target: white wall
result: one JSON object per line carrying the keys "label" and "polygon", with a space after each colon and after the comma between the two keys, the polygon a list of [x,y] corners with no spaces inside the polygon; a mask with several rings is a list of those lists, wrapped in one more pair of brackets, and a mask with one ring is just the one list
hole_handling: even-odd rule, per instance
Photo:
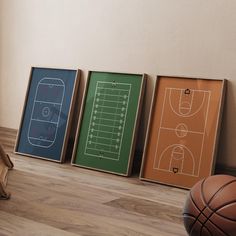
{"label": "white wall", "polygon": [[0,56],[0,126],[18,128],[31,66],[40,66],[70,68],[80,68],[84,70],[99,70],[138,73],[148,73],[151,79],[148,85],[148,98],[146,102],[146,114],[148,113],[152,83],[156,74],[173,75],[197,76],[216,79],[228,78],[227,104],[220,146],[220,156],[217,162],[230,166],[236,167],[236,124],[234,117],[236,113],[236,0],[231,0],[0,0]]}

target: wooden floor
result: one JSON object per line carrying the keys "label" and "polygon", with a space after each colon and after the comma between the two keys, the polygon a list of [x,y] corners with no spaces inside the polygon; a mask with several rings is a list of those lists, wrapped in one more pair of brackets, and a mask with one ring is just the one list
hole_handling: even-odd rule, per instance
{"label": "wooden floor", "polygon": [[13,170],[9,171],[9,175],[7,189],[12,193],[11,200],[0,200],[0,235],[10,235],[25,236],[30,235],[39,236],[71,236],[75,235],[92,236],[126,236],[186,236],[181,217],[183,205],[186,197],[187,191],[181,189],[145,182],[141,182],[135,175],[129,178],[73,167],[69,164],[59,164],[43,160],[35,159],[18,155],[12,154],[12,147],[14,143],[16,132],[5,128],[0,128],[0,141],[4,146],[13,161],[15,166]]}

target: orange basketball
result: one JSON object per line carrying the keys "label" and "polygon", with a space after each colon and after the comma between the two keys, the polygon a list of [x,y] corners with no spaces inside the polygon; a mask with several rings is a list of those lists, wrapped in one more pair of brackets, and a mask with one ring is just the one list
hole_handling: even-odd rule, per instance
{"label": "orange basketball", "polygon": [[192,187],[190,191],[185,204],[183,213],[184,225],[187,231],[190,236],[236,236],[236,178],[232,176],[226,175],[215,175],[200,181]]}

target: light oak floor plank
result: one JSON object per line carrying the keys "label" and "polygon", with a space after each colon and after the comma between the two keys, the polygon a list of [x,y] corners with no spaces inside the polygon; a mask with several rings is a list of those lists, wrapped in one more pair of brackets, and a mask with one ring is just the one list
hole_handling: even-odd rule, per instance
{"label": "light oak floor plank", "polygon": [[56,228],[43,224],[38,223],[35,221],[27,220],[26,218],[20,217],[7,213],[3,211],[0,211],[0,235],[2,236],[6,236],[10,235],[19,236],[23,235],[26,236],[30,235],[39,236],[56,236],[54,235],[61,236],[75,236],[80,234],[78,234],[70,233],[63,230],[60,230]]}
{"label": "light oak floor plank", "polygon": [[[89,236],[93,235],[100,236],[186,236],[182,221],[182,209],[188,191],[180,189],[152,183],[141,182],[136,175],[128,178],[71,166],[70,163],[61,164],[34,158],[13,154],[11,145],[5,145],[6,150],[10,156],[15,166],[13,170],[9,171],[7,190],[11,192],[11,199],[6,201],[0,201],[0,235],[60,235],[71,236],[76,235]],[[16,132],[0,129],[1,138],[4,139],[4,132],[9,134],[5,136],[14,140]]]}

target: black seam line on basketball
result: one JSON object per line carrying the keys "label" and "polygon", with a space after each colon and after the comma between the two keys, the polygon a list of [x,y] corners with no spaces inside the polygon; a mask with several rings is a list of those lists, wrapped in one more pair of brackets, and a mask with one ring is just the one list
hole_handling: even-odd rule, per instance
{"label": "black seam line on basketball", "polygon": [[[209,206],[211,202],[216,195],[217,194],[223,190],[226,186],[232,184],[230,183],[236,182],[236,180],[233,180],[227,183],[222,186],[218,190],[211,198],[208,202],[209,203],[207,203],[205,198],[203,194],[203,189],[201,189],[202,190],[201,193],[203,197],[204,203],[210,210],[211,208],[212,213],[208,216],[206,222],[205,221],[204,225],[210,217],[215,213],[217,214],[217,212],[215,212],[229,203],[226,203],[226,204],[215,209],[213,209]],[[203,188],[203,184],[202,183],[202,188]]]}
{"label": "black seam line on basketball", "polygon": [[[201,228],[200,232],[202,232],[202,227],[203,227],[207,228],[205,224],[206,222],[204,224],[199,221],[199,218],[201,214],[205,216],[207,219],[207,216],[202,212],[206,209],[206,205],[201,212],[200,208],[197,205],[193,199],[191,192],[190,190],[190,197],[195,206],[199,211],[200,212],[198,216],[197,216],[195,220],[191,226],[191,228],[190,235],[191,235],[193,228],[197,221],[201,224]],[[211,222],[212,224],[213,225],[226,236],[231,236],[229,235],[216,225],[209,219],[207,221]],[[201,189],[202,191],[203,183],[204,185],[206,179],[204,179],[201,184]],[[202,200],[205,201],[205,199]],[[202,193],[201,194],[202,196]]]}
{"label": "black seam line on basketball", "polygon": [[[208,220],[208,222],[212,223],[212,225],[216,227],[219,231],[222,231],[220,232],[226,235],[224,236],[233,236],[231,235],[230,235],[223,230],[219,227],[213,222],[209,219],[206,221],[205,221],[203,225],[201,226],[207,228],[205,224]],[[202,232],[202,227],[201,230],[200,232]]]}
{"label": "black seam line on basketball", "polygon": [[[211,213],[209,217],[205,217],[207,218],[205,222],[203,223],[202,224],[200,231],[201,232],[202,232],[202,228],[204,227],[207,228],[206,225],[207,222],[209,222],[213,225],[220,231],[227,236],[233,236],[231,235],[230,235],[223,230],[219,227],[217,227],[219,226],[215,224],[210,218],[213,213],[212,214]],[[203,215],[205,216],[204,213]]]}
{"label": "black seam line on basketball", "polygon": [[211,209],[212,212],[211,213],[208,217],[205,218],[207,218],[205,222],[202,224],[200,232],[202,232],[202,229],[209,220],[215,227],[216,227],[225,234],[228,235],[225,231],[219,228],[218,227],[217,225],[210,220],[211,216],[215,213],[216,213],[217,208],[216,210],[215,208],[214,210],[209,206],[211,202],[217,194],[223,190],[226,186],[232,184],[230,183],[236,182],[236,180],[231,180],[233,181],[228,182],[219,188],[210,199],[208,202],[206,200],[204,195],[203,194],[203,189],[204,183],[205,181],[202,182],[201,187],[201,195],[203,199],[204,203],[206,206],[203,210],[203,211],[207,208]]}
{"label": "black seam line on basketball", "polygon": [[[204,209],[203,209],[202,213],[205,217],[205,214],[203,213],[206,208],[213,210],[209,207],[209,205],[213,199],[220,190],[221,192],[223,187],[228,185],[226,184],[220,187],[210,199],[208,202],[207,202],[203,193],[203,189],[206,178],[201,184],[201,196],[205,205]],[[206,223],[209,221],[217,228],[223,233],[228,236],[231,236],[229,235],[220,228],[213,222],[210,220],[210,216],[211,217],[213,213],[214,214],[213,212],[207,217],[206,215],[206,219],[204,223],[203,222],[200,230],[200,232],[202,232],[202,228],[205,227],[206,227]]]}
{"label": "black seam line on basketball", "polygon": [[223,215],[218,212],[217,211],[221,209],[227,205],[229,205],[233,203],[236,203],[236,200],[231,200],[233,201],[230,201],[226,203],[223,205],[222,205],[214,210],[213,211],[215,212],[212,212],[222,217],[226,218],[226,219],[231,221],[236,222],[236,220],[230,219],[230,218]]}
{"label": "black seam line on basketball", "polygon": [[[206,226],[202,227],[205,228],[211,236],[214,236]],[[201,228],[200,235],[201,236],[202,234],[202,230]],[[203,236],[204,236],[204,235],[203,234]]]}
{"label": "black seam line on basketball", "polygon": [[[206,206],[209,206],[211,202],[217,194],[223,190],[226,186],[232,184],[230,183],[236,182],[235,178],[234,180],[233,180],[229,182],[228,182],[219,188],[211,198],[208,202],[209,203],[204,202],[208,205]],[[206,201],[205,197],[204,200]]]}
{"label": "black seam line on basketball", "polygon": [[[184,213],[183,216],[183,218],[188,218],[191,219],[195,220],[196,219],[195,216],[187,213]],[[192,225],[191,225],[188,227],[192,229]],[[183,219],[183,220],[184,220],[185,219]],[[186,229],[187,231],[187,228]]]}
{"label": "black seam line on basketball", "polygon": [[[196,217],[194,222],[192,223],[191,228],[190,235],[191,235],[193,228],[197,221],[202,225],[202,224],[199,220],[200,215],[202,214],[202,210],[199,208],[195,202],[191,193],[191,190],[190,192],[190,198],[195,206],[199,211],[200,212],[197,217]],[[204,178],[203,183],[205,180]],[[205,209],[204,207],[203,209]]]}
{"label": "black seam line on basketball", "polygon": [[204,223],[202,223],[200,231],[200,236],[202,233],[203,227],[206,227],[205,223],[206,225],[206,223],[209,219],[209,217],[207,217],[204,213],[204,211],[208,206],[206,199],[203,193],[203,189],[206,178],[201,184],[201,192],[200,190],[201,197],[205,206],[203,210],[202,209],[202,213],[206,218],[206,219]]}

